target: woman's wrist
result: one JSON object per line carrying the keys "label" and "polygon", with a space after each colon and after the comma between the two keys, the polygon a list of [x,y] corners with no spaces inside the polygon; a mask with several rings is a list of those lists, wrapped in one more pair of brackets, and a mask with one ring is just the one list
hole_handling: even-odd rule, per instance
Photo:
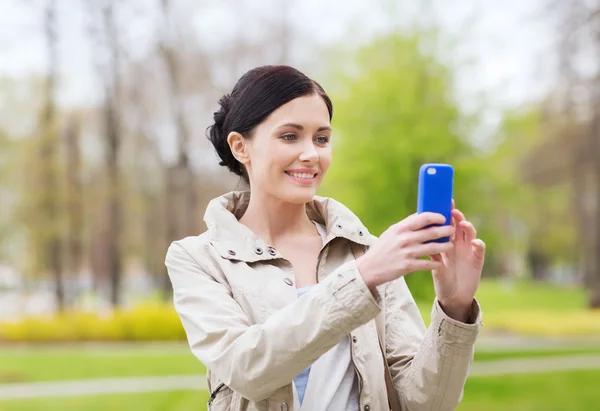
{"label": "woman's wrist", "polygon": [[445,314],[449,317],[457,321],[465,323],[470,323],[471,319],[472,303],[473,300],[467,303],[461,302],[449,302],[439,301],[441,307]]}
{"label": "woman's wrist", "polygon": [[356,260],[357,269],[366,285],[370,290],[373,294],[376,290],[376,286],[380,285],[377,281],[375,277],[371,274],[372,272],[367,265],[362,257]]}

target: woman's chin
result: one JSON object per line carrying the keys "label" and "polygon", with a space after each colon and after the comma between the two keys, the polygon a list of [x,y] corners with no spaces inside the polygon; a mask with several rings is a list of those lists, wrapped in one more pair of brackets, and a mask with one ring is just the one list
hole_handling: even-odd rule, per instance
{"label": "woman's chin", "polygon": [[297,186],[291,187],[287,187],[282,194],[286,201],[291,203],[298,204],[304,204],[313,200],[317,190],[317,185],[301,187]]}

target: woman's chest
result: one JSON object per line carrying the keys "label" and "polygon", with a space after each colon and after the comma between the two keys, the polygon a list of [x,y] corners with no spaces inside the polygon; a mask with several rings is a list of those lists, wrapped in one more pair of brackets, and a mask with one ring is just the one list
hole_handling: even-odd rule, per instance
{"label": "woman's chest", "polygon": [[319,237],[300,244],[287,244],[280,247],[280,252],[290,264],[293,272],[295,287],[301,288],[318,283],[317,273],[319,257],[323,246],[321,237]]}
{"label": "woman's chest", "polygon": [[321,252],[321,245],[317,243],[309,247],[299,247],[292,249],[278,248],[279,253],[285,258],[280,258],[254,262],[234,261],[223,261],[222,271],[224,275],[222,281],[226,282],[231,291],[233,297],[247,315],[251,323],[264,323],[269,317],[297,300],[297,289],[318,282],[324,281],[328,275],[344,262],[347,256],[340,254],[338,248],[327,246]]}

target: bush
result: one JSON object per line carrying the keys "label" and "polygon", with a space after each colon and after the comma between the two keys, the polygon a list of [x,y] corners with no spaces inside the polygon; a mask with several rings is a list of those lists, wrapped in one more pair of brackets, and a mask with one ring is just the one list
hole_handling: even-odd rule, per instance
{"label": "bush", "polygon": [[517,310],[511,311],[486,313],[484,309],[483,316],[484,327],[489,330],[506,331],[518,334],[546,337],[556,336],[561,337],[594,336],[600,336],[600,310],[584,310],[574,311],[552,312],[536,310]]}
{"label": "bush", "polygon": [[[526,284],[517,284],[509,289],[496,282],[484,281],[478,296],[483,310],[484,331],[501,331],[524,335],[565,337],[576,336],[600,336],[600,310],[593,311],[583,309],[584,296],[582,290],[562,290],[546,286],[531,287]],[[32,317],[9,323],[0,323],[0,342],[59,342],[82,341],[152,341],[185,340],[186,336],[179,318],[172,305],[159,302],[148,302],[126,310],[117,310],[106,316],[88,312],[74,311],[50,317]],[[431,304],[420,304],[420,308],[427,325],[430,320]]]}
{"label": "bush", "polygon": [[185,340],[185,334],[178,315],[170,305],[162,304],[144,304],[125,310],[115,310],[112,314],[105,316],[87,312],[68,312],[45,318],[28,317],[15,322],[5,323],[0,324],[0,340],[7,342],[56,342],[79,341],[150,341]]}

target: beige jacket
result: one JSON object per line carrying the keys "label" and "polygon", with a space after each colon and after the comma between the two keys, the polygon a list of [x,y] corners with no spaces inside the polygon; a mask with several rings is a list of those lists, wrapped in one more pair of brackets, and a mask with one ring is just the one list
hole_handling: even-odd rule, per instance
{"label": "beige jacket", "polygon": [[317,274],[319,284],[303,298],[296,298],[293,265],[238,220],[248,206],[249,192],[231,192],[210,202],[205,215],[208,230],[203,234],[173,242],[167,251],[166,262],[174,290],[174,304],[184,326],[192,352],[207,368],[208,390],[215,393],[208,410],[298,411],[292,379],[349,334],[352,342],[351,355],[359,381],[360,411],[380,411],[388,409],[383,364],[377,336],[375,317],[384,316],[386,353],[396,392],[405,411],[454,410],[462,397],[463,389],[473,357],[475,340],[481,325],[481,315],[478,304],[474,301],[472,311],[473,324],[460,323],[445,315],[438,302],[434,300],[430,328],[426,328],[409,290],[403,278],[379,287],[376,297],[369,291],[358,271],[349,245],[352,241],[367,248],[377,240],[351,211],[335,200],[317,196],[307,206],[308,218],[326,225],[327,239],[318,259]]}

